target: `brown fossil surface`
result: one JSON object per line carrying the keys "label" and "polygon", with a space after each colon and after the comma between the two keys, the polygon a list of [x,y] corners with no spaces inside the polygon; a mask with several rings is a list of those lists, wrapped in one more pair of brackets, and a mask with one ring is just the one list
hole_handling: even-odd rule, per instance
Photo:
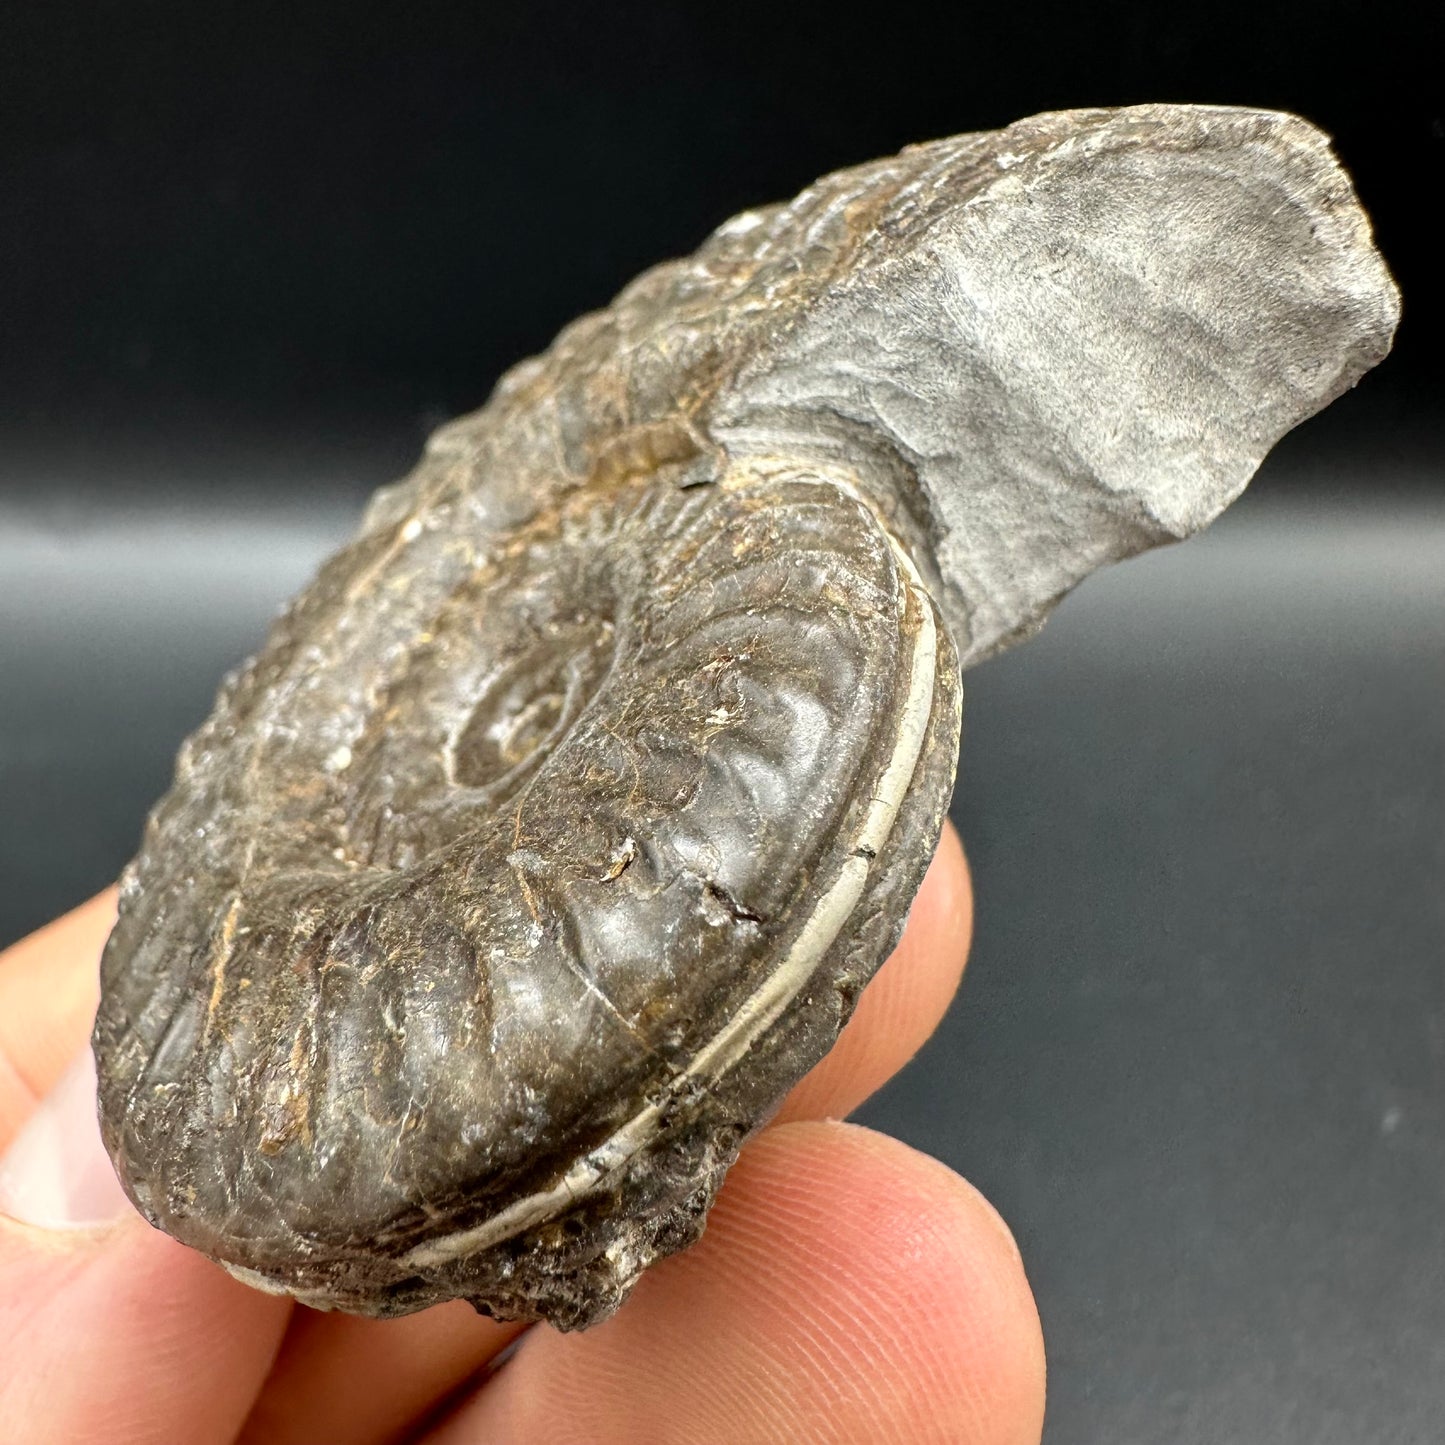
{"label": "brown fossil surface", "polygon": [[440,430],[411,476],[376,495],[354,540],[325,564],[189,740],[124,879],[95,1032],[103,1133],[128,1194],[151,1221],[253,1283],[319,1305],[385,1316],[462,1296],[488,1312],[578,1328],[608,1316],[650,1262],[693,1241],[738,1146],[828,1047],[897,935],[937,839],[955,774],[961,668],[1034,630],[1061,594],[1097,566],[1198,530],[1235,497],[1275,439],[1351,385],[1389,349],[1398,300],[1349,184],[1317,130],[1289,115],[1210,107],[1146,106],[1041,115],[994,133],[959,136],[824,178],[793,201],[729,220],[690,258],[656,267],[503,379],[485,408]]}

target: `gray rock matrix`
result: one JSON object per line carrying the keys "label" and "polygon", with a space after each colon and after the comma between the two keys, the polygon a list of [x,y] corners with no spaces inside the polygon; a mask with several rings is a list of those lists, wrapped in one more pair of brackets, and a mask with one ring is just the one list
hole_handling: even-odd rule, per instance
{"label": "gray rock matrix", "polygon": [[124,879],[95,1031],[103,1134],[129,1196],[148,1219],[252,1283],[320,1306],[390,1316],[461,1296],[488,1313],[581,1328],[609,1316],[651,1262],[694,1241],[738,1147],[831,1045],[864,985],[893,947],[936,842],[954,779],[962,668],[1035,631],[1061,596],[1096,567],[1198,531],[1237,496],[1275,439],[1348,388],[1389,350],[1398,297],[1327,138],[1298,117],[1242,109],[1154,105],[1040,115],[993,133],[961,135],[823,178],[792,202],[734,217],[687,259],[658,266],[504,377],[485,408],[438,431],[412,475],[376,495],[355,538],[324,565],[188,742]]}

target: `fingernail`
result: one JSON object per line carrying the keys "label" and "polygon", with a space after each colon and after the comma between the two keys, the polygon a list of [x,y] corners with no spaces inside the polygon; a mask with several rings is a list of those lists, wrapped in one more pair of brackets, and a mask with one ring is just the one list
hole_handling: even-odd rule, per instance
{"label": "fingernail", "polygon": [[62,1076],[0,1158],[0,1213],[30,1225],[54,1229],[93,1227],[111,1223],[133,1209],[120,1186],[101,1140],[97,1110],[97,1088],[93,1054],[87,1045]]}

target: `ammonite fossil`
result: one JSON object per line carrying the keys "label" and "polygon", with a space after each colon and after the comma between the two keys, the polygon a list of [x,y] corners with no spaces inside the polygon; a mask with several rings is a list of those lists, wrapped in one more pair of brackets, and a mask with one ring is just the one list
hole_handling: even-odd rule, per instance
{"label": "ammonite fossil", "polygon": [[611,1313],[649,1262],[692,1241],[739,1145],[833,1041],[862,987],[893,946],[936,840],[955,774],[961,668],[1032,632],[1064,591],[1097,566],[1197,530],[1236,496],[1274,439],[1351,385],[1388,350],[1398,302],[1351,189],[1318,131],[1294,117],[1235,109],[1149,106],[1055,114],[931,144],[821,180],[795,200],[728,221],[689,259],[656,267],[504,378],[484,409],[439,431],[413,475],[376,496],[355,539],[322,568],[188,742],[124,881],[95,1033],[103,1132],[129,1196],[150,1220],[252,1282],[314,1304],[385,1316],[460,1295],[490,1313],[582,1327]]}

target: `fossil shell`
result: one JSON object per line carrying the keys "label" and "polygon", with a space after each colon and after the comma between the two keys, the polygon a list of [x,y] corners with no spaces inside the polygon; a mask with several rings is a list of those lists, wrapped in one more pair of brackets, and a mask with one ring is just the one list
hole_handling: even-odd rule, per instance
{"label": "fossil shell", "polygon": [[438,432],[413,475],[375,497],[358,536],[322,568],[186,745],[123,884],[95,1032],[103,1132],[128,1193],[148,1219],[255,1283],[318,1305],[390,1315],[461,1295],[491,1313],[581,1327],[608,1315],[651,1261],[692,1241],[740,1143],[831,1044],[862,987],[894,944],[935,842],[954,779],[960,668],[1036,628],[1058,597],[1095,566],[1200,528],[1234,497],[1276,437],[1350,385],[1389,348],[1397,299],[1351,191],[1319,133],[1297,118],[1242,110],[1160,106],[1044,115],[997,132],[949,139],[823,179],[793,202],[729,221],[690,259],[657,267],[504,378],[486,408]]}

